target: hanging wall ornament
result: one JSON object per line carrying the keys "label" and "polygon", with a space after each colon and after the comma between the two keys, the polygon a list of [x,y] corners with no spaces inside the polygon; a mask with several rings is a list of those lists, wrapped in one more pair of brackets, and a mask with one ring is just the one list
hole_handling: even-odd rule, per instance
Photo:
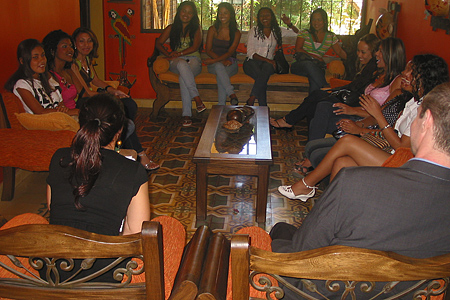
{"label": "hanging wall ornament", "polygon": [[433,16],[439,17],[443,17],[448,18],[449,12],[449,0],[425,0],[425,7],[429,13]]}
{"label": "hanging wall ornament", "polygon": [[131,18],[134,14],[134,10],[128,7],[126,14],[122,17],[113,9],[109,11],[109,16],[111,19],[111,25],[114,30],[118,35],[119,39],[119,61],[124,69],[126,61],[126,44],[131,45],[132,43],[130,34],[128,28],[131,22]]}

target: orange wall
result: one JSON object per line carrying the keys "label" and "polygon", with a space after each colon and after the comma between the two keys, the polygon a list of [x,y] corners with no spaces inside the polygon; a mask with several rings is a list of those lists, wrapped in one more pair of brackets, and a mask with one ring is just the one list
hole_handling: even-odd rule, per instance
{"label": "orange wall", "polygon": [[[154,41],[158,34],[140,33],[140,1],[135,0],[131,4],[111,3],[104,2],[105,13],[105,37],[106,75],[110,72],[117,72],[122,69],[119,63],[118,56],[118,39],[113,39],[108,36],[114,34],[107,12],[111,9],[116,10],[120,15],[124,15],[128,6],[135,10],[135,14],[129,27],[130,33],[136,37],[132,41],[132,46],[127,46],[127,63],[124,69],[130,74],[137,74],[137,82],[131,91],[133,98],[155,98],[156,96],[150,84],[148,77],[148,70],[146,64],[147,58],[152,54],[154,47]],[[399,15],[398,22],[397,36],[404,41],[406,49],[407,59],[411,59],[414,55],[422,53],[433,53],[443,57],[446,61],[450,63],[450,43],[450,35],[446,35],[444,30],[432,31],[430,24],[431,17],[425,20],[424,0],[397,0],[401,5],[401,11]],[[368,0],[367,17],[372,18],[376,21],[379,15],[378,8],[387,8],[388,0]]]}
{"label": "orange wall", "polygon": [[[423,0],[397,0],[397,2],[401,4],[401,10],[399,14],[398,21],[397,37],[401,38],[405,45],[407,57],[408,60],[417,54],[428,53],[432,53],[440,56],[450,63],[450,51],[447,50],[450,48],[450,35],[445,34],[445,31],[441,29],[437,29],[437,31],[432,31],[430,24],[431,16],[425,21],[425,9]],[[368,6],[367,17],[376,20],[379,15],[378,8],[387,8],[388,0],[368,0]]]}
{"label": "orange wall", "polygon": [[[0,16],[5,24],[0,32],[0,37],[2,41],[0,48],[0,64],[4,70],[0,73],[0,82],[1,88],[9,77],[17,69],[16,52],[17,45],[20,41],[27,38],[35,38],[41,40],[50,30],[61,29],[69,33],[79,26],[79,0],[56,1],[52,0],[0,0]],[[128,3],[118,3],[103,1],[105,33],[104,31],[105,44],[106,78],[110,72],[118,72],[122,70],[118,57],[118,39],[112,37],[115,33],[111,26],[111,20],[108,16],[109,9],[115,9],[122,17],[129,6],[135,11],[129,30],[133,37],[131,46],[126,46],[127,55],[124,70],[130,74],[137,75],[137,81],[131,92],[133,98],[153,98],[157,97],[149,82],[146,60],[153,52],[155,39],[159,34],[140,33],[140,0],[135,0]],[[446,35],[444,30],[432,31],[430,24],[430,17],[425,21],[424,6],[424,0],[397,0],[402,6],[399,16],[397,36],[402,38],[406,46],[408,60],[416,54],[428,52],[442,56],[446,61],[450,63],[450,35]],[[368,0],[367,16],[376,20],[379,15],[378,9],[387,7],[388,0]]]}
{"label": "orange wall", "polygon": [[0,72],[0,89],[2,89],[6,81],[18,67],[16,56],[17,45],[24,39],[31,38],[42,40],[45,35],[52,30],[61,29],[70,33],[76,28],[80,26],[80,19],[79,0],[66,0],[62,1],[46,0],[0,0],[0,19],[2,19],[4,24],[0,32],[0,38],[1,42],[0,51],[0,64],[2,67],[2,72]]}
{"label": "orange wall", "polygon": [[[129,75],[137,75],[137,79],[136,83],[131,90],[131,96],[135,98],[148,98],[155,99],[156,95],[151,86],[148,75],[147,59],[153,52],[155,40],[160,34],[140,33],[140,1],[136,0],[129,3],[113,3],[104,1],[104,12],[105,54],[106,68],[105,77],[109,79],[110,72],[118,73],[122,70],[127,71]],[[135,12],[131,19],[131,23],[128,29],[132,37],[132,45],[126,44],[126,64],[123,70],[119,60],[119,39],[113,37],[116,33],[111,25],[111,19],[107,13],[113,8],[120,16],[125,15],[128,8],[132,8]],[[130,76],[131,83],[134,79]]]}

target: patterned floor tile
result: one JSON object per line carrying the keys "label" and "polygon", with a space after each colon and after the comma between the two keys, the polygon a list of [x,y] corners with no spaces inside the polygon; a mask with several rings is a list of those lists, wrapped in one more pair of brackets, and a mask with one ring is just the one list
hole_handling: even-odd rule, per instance
{"label": "patterned floor tile", "polygon": [[[190,238],[198,225],[206,224],[217,231],[222,232],[228,236],[243,227],[258,225],[255,221],[255,206],[257,187],[257,178],[250,176],[222,176],[212,175],[208,177],[207,192],[208,196],[207,219],[196,223],[196,185],[195,174],[196,166],[192,161],[193,156],[208,116],[208,111],[194,117],[192,127],[181,127],[181,110],[166,110],[166,115],[153,121],[148,118],[151,110],[140,108],[136,122],[136,127],[142,143],[150,157],[161,164],[161,169],[149,177],[149,192],[151,204],[152,216],[166,215],[177,218],[186,228]],[[307,132],[306,123],[301,123],[289,131],[271,129],[271,135],[274,164],[270,169],[269,190],[265,230],[269,231],[274,224],[281,221],[300,225],[312,207],[314,200],[305,202],[290,200],[280,195],[277,190],[278,185],[291,184],[299,180],[298,174],[293,171],[293,165],[301,158],[307,139]],[[282,112],[274,117],[283,116]]]}

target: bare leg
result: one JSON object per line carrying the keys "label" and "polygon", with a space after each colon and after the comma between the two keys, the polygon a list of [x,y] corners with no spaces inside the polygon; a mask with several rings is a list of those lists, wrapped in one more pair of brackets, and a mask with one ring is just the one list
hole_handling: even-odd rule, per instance
{"label": "bare leg", "polygon": [[[371,145],[358,137],[351,135],[347,135],[338,140],[338,141],[331,149],[319,165],[310,173],[304,178],[306,185],[314,186],[324,178],[331,173],[334,162],[341,157],[348,156],[353,159],[358,166],[381,166],[382,164],[390,155],[382,150]],[[295,195],[304,194],[308,194],[311,190],[304,185],[301,181],[300,181],[291,186]]]}
{"label": "bare leg", "polygon": [[350,157],[346,156],[338,158],[338,159],[334,162],[330,176],[330,182],[331,182],[340,170],[345,167],[358,166],[356,162]]}

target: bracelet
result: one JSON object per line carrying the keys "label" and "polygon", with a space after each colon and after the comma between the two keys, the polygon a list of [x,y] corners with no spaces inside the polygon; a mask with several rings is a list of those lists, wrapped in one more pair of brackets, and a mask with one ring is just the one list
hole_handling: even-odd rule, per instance
{"label": "bracelet", "polygon": [[391,127],[390,123],[389,125],[388,123],[386,126],[381,129],[382,132],[384,130]]}

